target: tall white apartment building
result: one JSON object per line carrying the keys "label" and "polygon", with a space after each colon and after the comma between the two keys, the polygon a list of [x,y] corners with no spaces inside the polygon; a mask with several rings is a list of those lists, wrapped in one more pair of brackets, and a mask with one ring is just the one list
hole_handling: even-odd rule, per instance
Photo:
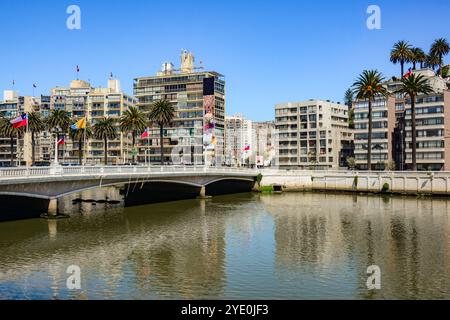
{"label": "tall white apartment building", "polygon": [[352,132],[349,128],[348,121],[348,107],[340,104],[321,100],[308,100],[310,101],[284,103],[275,106],[275,111],[276,115],[275,126],[278,131],[279,139],[279,166],[287,168],[314,169],[326,169],[331,168],[336,169],[345,166],[345,159],[352,154]]}
{"label": "tall white apartment building", "polygon": [[254,136],[253,133],[252,121],[244,118],[241,113],[233,116],[225,116],[225,163],[228,165],[238,166],[252,164],[254,163],[254,151],[255,147],[253,141]]}

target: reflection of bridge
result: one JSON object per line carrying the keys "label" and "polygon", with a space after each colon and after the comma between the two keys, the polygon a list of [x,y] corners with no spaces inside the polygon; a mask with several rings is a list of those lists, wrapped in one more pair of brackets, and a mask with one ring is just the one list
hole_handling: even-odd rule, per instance
{"label": "reflection of bridge", "polygon": [[236,190],[241,190],[243,184],[247,187],[254,183],[257,172],[249,169],[188,166],[181,167],[173,166],[154,167],[126,166],[96,167],[68,167],[16,168],[0,169],[0,195],[6,195],[18,197],[44,199],[49,200],[49,213],[57,213],[57,199],[67,195],[91,189],[112,186],[121,186],[135,184],[151,184],[181,186],[185,188],[190,188],[190,193],[196,193],[200,198],[215,192],[209,191],[220,186],[228,187],[228,190],[224,190],[220,193],[233,193],[233,186],[237,186]]}

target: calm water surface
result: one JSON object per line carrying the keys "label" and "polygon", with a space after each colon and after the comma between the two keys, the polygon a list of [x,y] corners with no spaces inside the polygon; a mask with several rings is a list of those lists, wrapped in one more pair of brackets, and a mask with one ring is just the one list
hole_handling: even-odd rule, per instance
{"label": "calm water surface", "polygon": [[[450,299],[450,199],[385,198],[369,196],[334,195],[299,193],[295,194],[271,195],[246,194],[220,197],[209,200],[193,200],[127,208],[102,204],[95,206],[87,203],[74,205],[68,198],[62,209],[73,214],[70,219],[58,221],[32,220],[0,223],[0,299],[336,299]],[[375,292],[366,290],[366,267],[375,264],[381,267],[382,275],[382,290]],[[72,264],[81,267],[82,290],[68,291],[66,268]]]}

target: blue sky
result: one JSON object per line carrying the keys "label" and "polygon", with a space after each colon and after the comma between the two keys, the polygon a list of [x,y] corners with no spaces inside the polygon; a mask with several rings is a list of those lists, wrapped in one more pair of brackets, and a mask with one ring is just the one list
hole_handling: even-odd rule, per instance
{"label": "blue sky", "polygon": [[[107,0],[0,0],[0,25],[2,44],[0,55],[0,90],[11,89],[13,78],[21,94],[32,95],[32,83],[37,83],[36,95],[42,93],[47,94],[53,86],[66,86],[75,76],[75,65],[81,65],[80,78],[89,79],[94,86],[105,86],[110,71],[121,80],[123,89],[132,94],[132,78],[153,75],[164,61],[171,61],[178,65],[181,48],[186,48],[196,55],[197,62],[201,60],[207,69],[224,73],[227,83],[227,114],[241,112],[246,116],[255,120],[268,120],[274,118],[274,104],[315,98],[342,101],[344,92],[363,69],[377,68],[387,76],[397,75],[400,68],[389,63],[389,52],[395,41],[404,39],[428,51],[431,41],[440,37],[450,38],[450,25],[449,20],[450,4],[449,0],[408,1],[372,0],[313,1],[287,0],[234,1],[172,0]],[[380,5],[382,16],[382,30],[370,30],[366,28],[367,7],[372,4]],[[80,6],[82,14],[82,30],[68,30],[66,8],[73,3]]]}

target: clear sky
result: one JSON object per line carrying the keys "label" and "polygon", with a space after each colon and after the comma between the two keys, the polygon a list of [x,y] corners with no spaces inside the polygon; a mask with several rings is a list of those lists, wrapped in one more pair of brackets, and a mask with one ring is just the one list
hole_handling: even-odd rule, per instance
{"label": "clear sky", "polygon": [[[377,68],[389,77],[400,73],[399,68],[389,63],[389,53],[394,42],[405,39],[427,51],[435,38],[444,37],[450,40],[450,1],[446,0],[376,0],[372,1],[356,0],[310,0],[229,0],[225,1],[181,0],[107,0],[0,0],[1,49],[0,54],[0,91],[11,89],[13,78],[21,95],[32,95],[32,83],[39,85],[34,94],[48,94],[51,87],[66,86],[76,76],[75,66],[81,66],[80,79],[90,79],[93,86],[105,86],[110,72],[120,79],[124,90],[131,95],[133,78],[154,75],[163,61],[172,61],[178,67],[181,48],[187,49],[195,54],[197,62],[202,61],[206,69],[220,72],[227,77],[227,114],[242,113],[253,120],[271,120],[274,116],[274,104],[315,98],[342,101],[344,93],[363,69]],[[367,7],[373,3],[381,8],[382,30],[370,30],[366,27]],[[81,8],[81,30],[70,30],[66,27],[67,7],[74,4]]]}

